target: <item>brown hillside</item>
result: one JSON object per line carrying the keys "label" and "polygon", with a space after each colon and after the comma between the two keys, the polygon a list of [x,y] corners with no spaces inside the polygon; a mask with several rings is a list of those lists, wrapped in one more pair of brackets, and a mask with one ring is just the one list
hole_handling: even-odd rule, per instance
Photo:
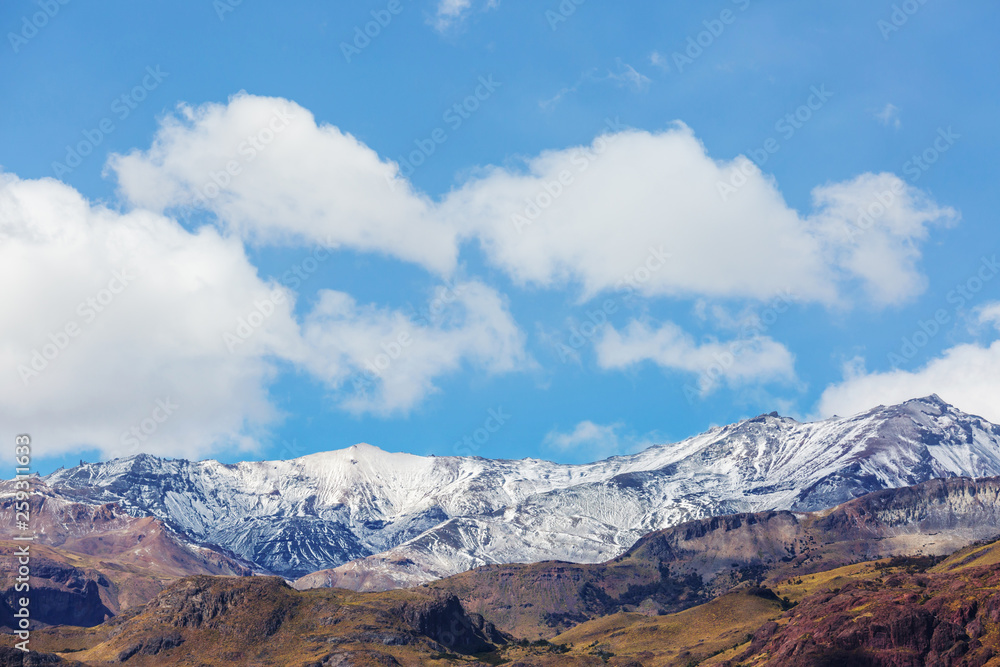
{"label": "brown hillside", "polygon": [[396,591],[383,594],[360,594],[333,589],[298,592],[276,577],[197,577],[185,578],[170,586],[142,609],[129,612],[95,628],[53,628],[34,637],[38,648],[91,665],[125,664],[136,667],[183,664],[213,665],[264,664],[308,666],[321,665],[394,665],[443,664],[434,660],[451,655],[463,663],[462,656],[495,651],[495,645],[504,643],[507,638],[480,617],[466,613],[456,597],[427,591]]}

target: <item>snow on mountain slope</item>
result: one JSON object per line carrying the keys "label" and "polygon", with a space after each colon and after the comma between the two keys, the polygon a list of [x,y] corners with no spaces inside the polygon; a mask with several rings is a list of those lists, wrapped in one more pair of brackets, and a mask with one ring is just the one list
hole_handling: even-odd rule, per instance
{"label": "snow on mountain slope", "polygon": [[135,514],[153,514],[199,541],[221,545],[272,571],[292,577],[344,565],[333,572],[316,573],[310,580],[362,588],[381,588],[424,581],[487,563],[558,559],[596,563],[621,553],[645,533],[692,519],[725,513],[779,509],[811,510],[829,507],[872,490],[909,485],[937,477],[1000,475],[1000,427],[961,412],[934,396],[849,417],[804,424],[772,413],[706,432],[678,443],[652,447],[640,453],[582,465],[564,465],[533,459],[515,461],[462,457],[425,457],[386,452],[367,444],[286,461],[223,464],[213,461],[164,460],[144,455],[57,471],[45,479],[52,486],[98,502],[117,501]]}

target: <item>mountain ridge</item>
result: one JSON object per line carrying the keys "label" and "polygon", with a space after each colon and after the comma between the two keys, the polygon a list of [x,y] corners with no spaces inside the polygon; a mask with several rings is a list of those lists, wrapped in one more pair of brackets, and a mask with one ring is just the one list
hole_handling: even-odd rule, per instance
{"label": "mountain ridge", "polygon": [[995,540],[1000,532],[1000,477],[973,480],[966,478],[936,479],[900,489],[883,489],[820,512],[801,513],[782,510],[727,515],[698,519],[650,533],[624,553],[601,564],[577,564],[558,561],[485,566],[427,584],[430,588],[457,595],[470,611],[480,613],[499,628],[523,637],[533,632],[547,639],[581,622],[621,612],[656,614],[673,613],[707,602],[739,586],[777,586],[781,582],[852,564],[894,556],[921,557],[947,555],[978,541]]}
{"label": "mountain ridge", "polygon": [[511,460],[470,457],[429,457],[387,452],[366,443],[289,460],[224,464],[214,461],[166,460],[144,455],[57,471],[43,478],[47,485],[83,502],[115,502],[134,515],[152,515],[194,541],[219,545],[264,568],[290,579],[318,573],[336,584],[369,591],[418,584],[489,563],[524,562],[554,559],[596,563],[621,554],[646,533],[692,519],[768,509],[818,510],[875,490],[910,485],[938,477],[1000,475],[1000,428],[932,396],[892,406],[880,406],[850,417],[803,423],[771,413],[707,431],[676,443],[656,445],[638,453],[585,464],[567,465],[535,459]]}

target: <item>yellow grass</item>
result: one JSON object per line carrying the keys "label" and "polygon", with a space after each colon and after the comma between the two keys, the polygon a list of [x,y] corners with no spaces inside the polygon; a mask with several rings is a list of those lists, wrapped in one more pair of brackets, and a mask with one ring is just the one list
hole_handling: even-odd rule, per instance
{"label": "yellow grass", "polygon": [[603,651],[622,657],[635,657],[650,667],[662,665],[685,665],[694,660],[701,660],[745,642],[748,636],[764,623],[777,617],[782,613],[781,604],[740,590],[726,594],[708,603],[678,613],[661,616],[648,616],[632,613],[620,613],[582,624],[556,637],[552,642],[572,645],[569,656],[594,654]]}
{"label": "yellow grass", "polygon": [[973,567],[1000,564],[1000,541],[982,545],[971,546],[960,550],[937,565],[927,570],[931,572],[951,572]]}

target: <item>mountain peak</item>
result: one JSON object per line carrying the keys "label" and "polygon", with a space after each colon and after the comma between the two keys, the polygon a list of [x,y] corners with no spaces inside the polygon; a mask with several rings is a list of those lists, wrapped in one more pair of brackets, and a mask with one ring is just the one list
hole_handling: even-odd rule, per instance
{"label": "mountain peak", "polygon": [[364,442],[357,443],[347,448],[352,454],[364,455],[381,454],[390,453],[378,447]]}
{"label": "mountain peak", "polygon": [[922,397],[910,399],[895,406],[889,406],[889,409],[899,409],[908,412],[918,411],[919,412],[926,412],[935,416],[951,412],[957,410],[952,405],[942,399],[936,394],[932,394]]}
{"label": "mountain peak", "polygon": [[796,420],[781,415],[776,411],[772,411],[768,413],[763,413],[754,417],[746,419],[730,426],[733,428],[740,428],[746,424],[754,424],[761,423],[766,424],[775,420],[779,422],[795,422]]}
{"label": "mountain peak", "polygon": [[387,457],[404,456],[412,456],[408,454],[397,452],[389,452],[369,443],[361,442],[345,448],[322,452],[318,452],[301,457],[303,459],[318,457],[326,459],[351,459],[358,460],[379,459]]}
{"label": "mountain peak", "polygon": [[401,474],[407,474],[433,465],[434,459],[404,452],[390,452],[373,445],[361,442],[342,449],[315,453],[303,456],[294,460],[326,470],[343,470],[344,466],[366,470],[387,472],[391,470]]}
{"label": "mountain peak", "polygon": [[941,406],[952,407],[949,403],[940,398],[935,392],[931,394],[923,397],[913,398],[903,402],[903,405],[913,404],[917,403],[922,404],[931,404]]}
{"label": "mountain peak", "polygon": [[[867,418],[879,415],[904,413],[912,415],[918,413],[928,411],[936,416],[947,413],[966,414],[934,393],[921,397],[914,397],[898,403],[877,405],[866,411],[860,412],[850,417],[852,419],[858,419]],[[836,414],[825,422],[841,418]]]}

